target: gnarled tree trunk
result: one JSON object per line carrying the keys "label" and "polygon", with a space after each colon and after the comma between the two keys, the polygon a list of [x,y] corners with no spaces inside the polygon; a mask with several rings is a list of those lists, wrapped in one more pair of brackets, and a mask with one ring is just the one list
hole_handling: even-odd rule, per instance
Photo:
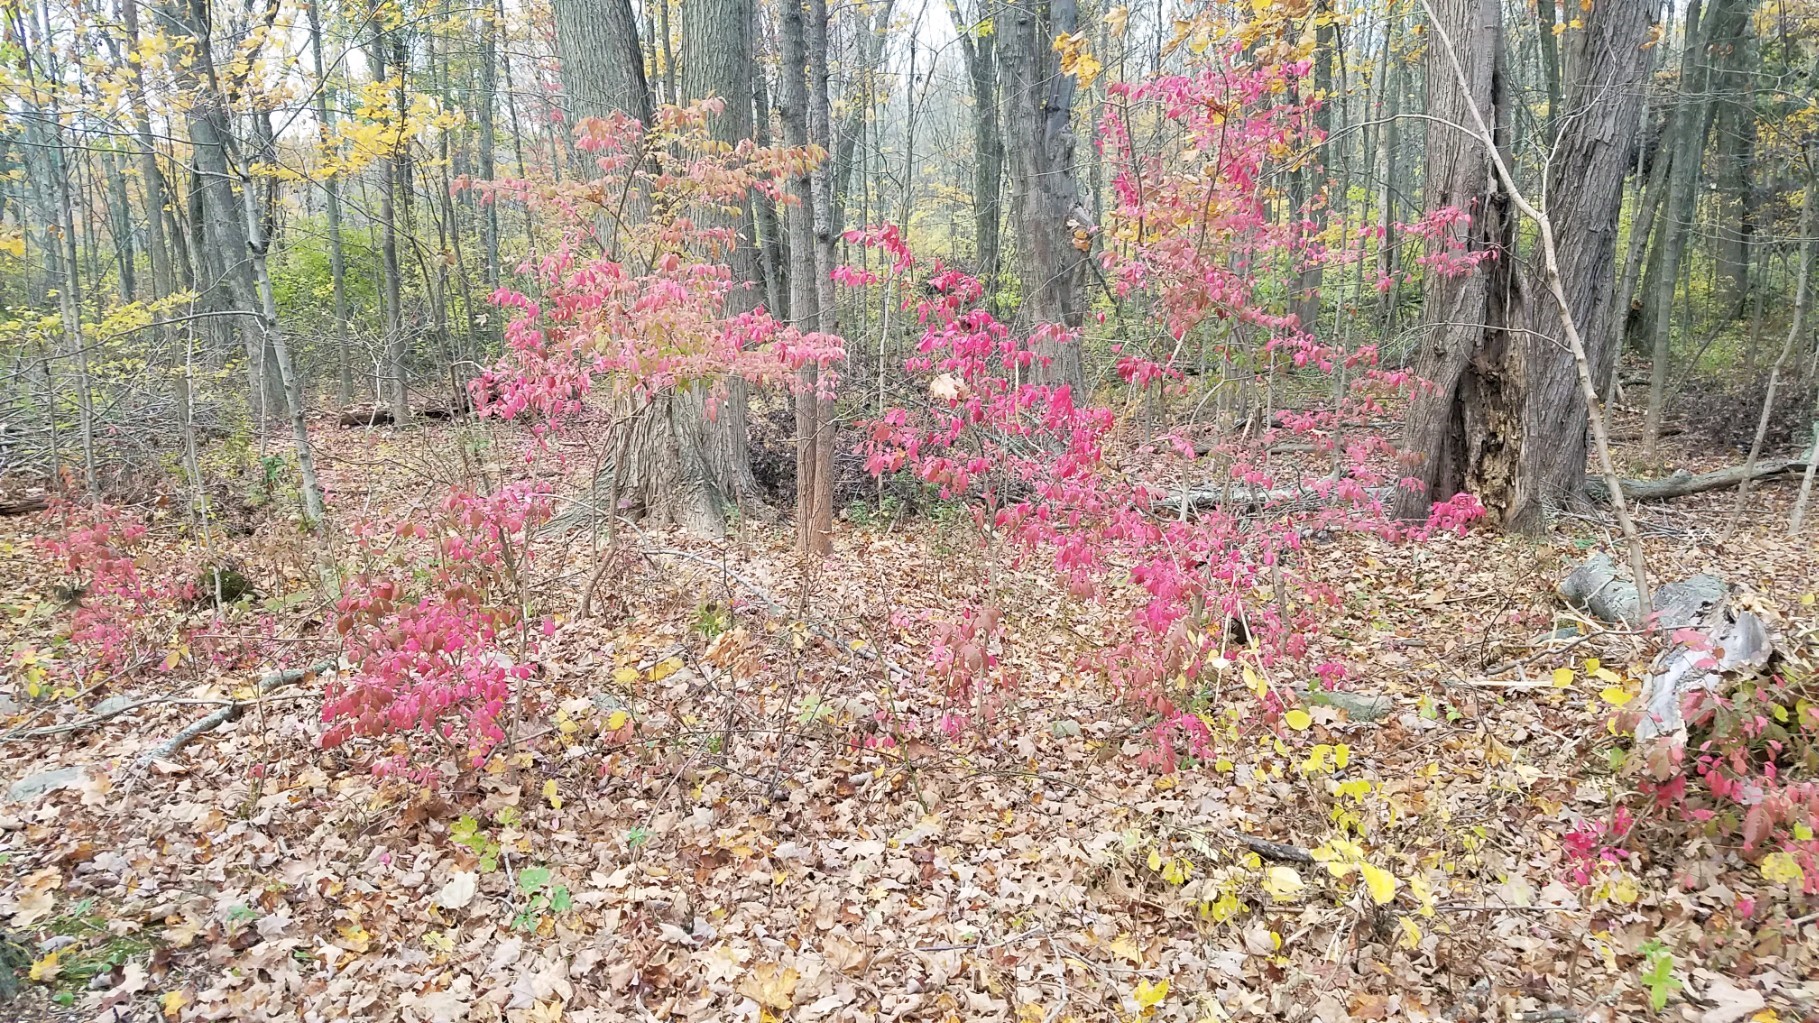
{"label": "gnarled tree trunk", "polygon": [[[1620,349],[1622,313],[1617,309],[1613,271],[1624,181],[1632,160],[1631,133],[1637,121],[1649,56],[1644,48],[1654,12],[1648,0],[1607,0],[1586,16],[1584,28],[1563,34],[1564,99],[1542,207],[1554,226],[1561,284],[1576,323],[1582,326],[1593,380],[1606,381]],[[1538,297],[1521,311],[1524,374],[1523,435],[1515,493],[1504,514],[1505,527],[1524,532],[1539,532],[1549,509],[1576,502],[1585,487],[1587,410],[1572,357],[1559,339],[1559,313],[1544,299],[1544,281],[1532,272],[1527,292]]]}
{"label": "gnarled tree trunk", "polygon": [[1519,366],[1513,365],[1514,227],[1508,199],[1496,182],[1490,156],[1471,130],[1473,106],[1482,113],[1500,149],[1508,147],[1510,106],[1504,63],[1501,12],[1497,0],[1440,0],[1435,6],[1436,28],[1452,41],[1467,80],[1461,84],[1444,55],[1428,48],[1426,206],[1431,211],[1449,207],[1471,214],[1468,223],[1455,227],[1450,242],[1470,253],[1490,253],[1474,273],[1459,276],[1429,273],[1424,294],[1424,339],[1417,354],[1416,373],[1429,384],[1415,395],[1406,416],[1404,444],[1416,461],[1407,473],[1422,486],[1398,492],[1395,512],[1402,518],[1425,518],[1430,504],[1466,490],[1478,496],[1494,518],[1499,518],[1512,493],[1520,442]]}

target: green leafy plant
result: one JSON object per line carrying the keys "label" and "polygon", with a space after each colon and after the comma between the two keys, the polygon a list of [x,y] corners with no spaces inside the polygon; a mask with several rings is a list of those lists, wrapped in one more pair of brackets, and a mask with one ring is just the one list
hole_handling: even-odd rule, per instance
{"label": "green leafy plant", "polygon": [[545,914],[558,914],[570,911],[573,905],[570,893],[566,886],[553,882],[551,871],[546,867],[531,867],[518,872],[517,887],[527,898],[523,908],[514,919],[513,928],[523,930],[534,930]]}
{"label": "green leafy plant", "polygon": [[1658,1012],[1665,1008],[1671,995],[1683,987],[1683,983],[1674,975],[1675,960],[1670,950],[1658,939],[1651,939],[1638,949],[1644,957],[1643,969],[1640,975],[1641,982],[1648,989],[1651,1009]]}
{"label": "green leafy plant", "polygon": [[452,841],[473,851],[479,857],[480,871],[489,873],[497,869],[500,847],[481,826],[476,818],[470,815],[464,815],[455,822],[451,829],[450,836]]}

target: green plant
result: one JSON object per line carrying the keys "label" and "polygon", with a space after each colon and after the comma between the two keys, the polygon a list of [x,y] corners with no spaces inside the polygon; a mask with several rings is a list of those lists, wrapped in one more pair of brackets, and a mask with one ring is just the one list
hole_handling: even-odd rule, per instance
{"label": "green plant", "polygon": [[470,815],[464,815],[455,822],[451,829],[450,836],[452,841],[469,849],[478,856],[480,869],[489,873],[497,869],[500,847],[481,826],[476,818]]}
{"label": "green plant", "polygon": [[1641,982],[1648,989],[1651,1008],[1657,1012],[1665,1008],[1671,994],[1684,986],[1674,975],[1674,957],[1665,944],[1658,939],[1651,939],[1638,949],[1644,957],[1643,969],[1640,975]]}
{"label": "green plant", "polygon": [[702,604],[698,609],[694,629],[705,638],[711,640],[723,633],[730,627],[730,615],[726,607],[718,602],[710,600]]}
{"label": "green plant", "polygon": [[513,928],[523,930],[534,930],[544,914],[559,914],[572,910],[572,899],[566,886],[553,882],[551,871],[546,867],[531,867],[518,872],[517,887],[528,898],[523,908],[513,920]]}

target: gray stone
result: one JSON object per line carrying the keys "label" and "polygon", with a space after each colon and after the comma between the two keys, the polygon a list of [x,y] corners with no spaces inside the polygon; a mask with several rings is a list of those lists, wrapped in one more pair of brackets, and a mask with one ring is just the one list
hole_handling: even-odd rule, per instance
{"label": "gray stone", "polygon": [[1682,581],[1668,583],[1657,588],[1653,595],[1653,604],[1658,615],[1657,622],[1662,628],[1673,629],[1691,626],[1703,620],[1708,610],[1724,602],[1728,595],[1728,588],[1723,580],[1708,574],[1700,574]]}
{"label": "gray stone", "polygon": [[103,716],[118,714],[135,702],[132,697],[121,695],[115,695],[107,698],[93,708],[93,714]]}
{"label": "gray stone", "polygon": [[35,800],[49,793],[75,786],[82,781],[86,768],[79,766],[70,766],[28,776],[14,783],[8,794],[9,801],[20,802]]}

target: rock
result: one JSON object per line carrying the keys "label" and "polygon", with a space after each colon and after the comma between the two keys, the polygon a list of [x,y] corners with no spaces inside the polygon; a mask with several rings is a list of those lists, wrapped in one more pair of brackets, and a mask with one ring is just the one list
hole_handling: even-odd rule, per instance
{"label": "rock", "polygon": [[86,768],[79,766],[70,766],[28,776],[14,783],[8,794],[9,801],[20,802],[36,800],[49,793],[78,785],[82,781]]}
{"label": "rock", "polygon": [[106,698],[93,708],[93,714],[99,716],[105,716],[117,714],[124,710],[135,702],[130,696],[117,695]]}
{"label": "rock", "polygon": [[1660,626],[1671,630],[1691,625],[1703,619],[1708,610],[1724,602],[1728,595],[1728,587],[1722,580],[1708,574],[1701,574],[1682,581],[1668,583],[1657,588],[1653,595],[1652,604],[1658,616],[1657,621]]}

